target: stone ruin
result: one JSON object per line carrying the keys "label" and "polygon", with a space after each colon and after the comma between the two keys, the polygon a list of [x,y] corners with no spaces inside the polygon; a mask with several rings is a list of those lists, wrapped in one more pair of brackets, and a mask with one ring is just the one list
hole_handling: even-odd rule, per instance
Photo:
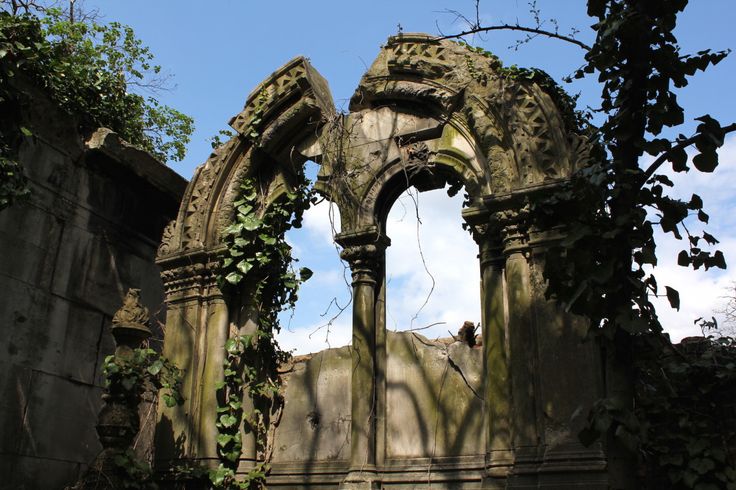
{"label": "stone ruin", "polygon": [[[298,358],[284,368],[284,410],[273,434],[268,488],[557,488],[609,488],[617,466],[600,445],[582,446],[577,436],[589,407],[605,393],[605,364],[595,343],[583,341],[586,323],[545,300],[542,276],[545,249],[561,236],[563,228],[537,229],[529,226],[528,204],[564,182],[590,159],[587,140],[569,127],[553,96],[531,80],[505,76],[497,60],[456,43],[420,34],[404,34],[390,38],[360,82],[345,115],[336,111],[326,82],[305,58],[294,58],[254,89],[243,110],[229,122],[238,134],[198,168],[187,189],[176,220],[167,226],[158,254],[168,307],[164,354],[186,370],[183,407],[160,407],[156,438],[156,461],[161,465],[180,460],[217,466],[215,383],[223,377],[223,345],[232,331],[253,329],[248,294],[225,296],[216,283],[224,228],[235,219],[233,205],[241,180],[255,175],[266,184],[259,198],[272,203],[293,187],[295,169],[311,159],[320,165],[315,189],[339,207],[342,231],[334,237],[352,271],[352,345]],[[386,217],[394,201],[410,186],[422,191],[445,187],[447,183],[463,185],[468,197],[462,216],[479,248],[478,268],[468,272],[468,279],[481,282],[482,346],[430,341],[412,332],[390,333],[386,331]],[[254,437],[245,433],[239,471],[247,472],[256,459]],[[246,136],[257,123],[260,136],[256,142]]]}

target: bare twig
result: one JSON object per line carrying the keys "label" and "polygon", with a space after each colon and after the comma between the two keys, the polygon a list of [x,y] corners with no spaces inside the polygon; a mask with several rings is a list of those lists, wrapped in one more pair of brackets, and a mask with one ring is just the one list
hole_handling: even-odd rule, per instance
{"label": "bare twig", "polygon": [[462,38],[469,35],[494,31],[507,30],[524,32],[548,37],[554,39],[564,41],[577,46],[587,51],[592,50],[589,45],[572,37],[561,34],[544,29],[527,27],[516,24],[500,24],[491,26],[482,26],[466,30],[456,34],[440,36],[440,39],[455,39]]}

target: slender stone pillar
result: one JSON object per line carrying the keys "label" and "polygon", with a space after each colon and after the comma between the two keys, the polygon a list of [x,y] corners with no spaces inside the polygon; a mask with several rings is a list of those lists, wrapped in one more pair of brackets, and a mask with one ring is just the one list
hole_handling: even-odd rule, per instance
{"label": "slender stone pillar", "polygon": [[487,473],[490,478],[504,478],[513,462],[510,420],[511,417],[506,333],[507,319],[504,276],[504,260],[503,251],[497,238],[489,232],[486,224],[474,228],[474,237],[479,246],[479,256],[481,281],[482,329],[484,354],[485,390],[485,400],[487,419]]}
{"label": "slender stone pillar", "polygon": [[378,293],[377,284],[383,281],[381,266],[389,239],[375,234],[362,234],[341,235],[335,238],[344,248],[341,257],[349,263],[352,271],[353,305],[352,366],[351,393],[351,456],[349,474],[340,487],[346,489],[368,489],[379,488],[376,472],[376,446],[377,394],[376,366],[377,346],[376,302]]}
{"label": "slender stone pillar", "polygon": [[[133,443],[138,433],[140,425],[138,408],[144,388],[141,384],[132,388],[124,386],[124,379],[113,379],[102,396],[104,404],[99,413],[96,429],[103,449],[80,481],[68,490],[107,489],[123,488],[128,477],[116,460],[130,448],[134,448]],[[123,306],[115,313],[112,322],[112,332],[116,347],[114,354],[117,362],[129,362],[135,354],[135,349],[139,348],[152,334],[148,326],[149,318],[148,309],[140,303],[140,289],[130,288],[125,298]]]}
{"label": "slender stone pillar", "polygon": [[510,368],[514,374],[511,386],[514,401],[513,420],[513,436],[515,451],[516,472],[520,471],[525,463],[536,463],[540,444],[537,423],[536,398],[538,390],[536,380],[536,337],[533,323],[530,278],[530,270],[528,260],[529,252],[525,238],[516,226],[508,226],[505,230],[504,244],[506,257],[505,273],[508,307]]}

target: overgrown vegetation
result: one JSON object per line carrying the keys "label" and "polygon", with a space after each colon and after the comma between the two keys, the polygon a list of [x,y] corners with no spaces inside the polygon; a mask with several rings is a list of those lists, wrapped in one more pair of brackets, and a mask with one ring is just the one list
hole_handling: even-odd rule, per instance
{"label": "overgrown vegetation", "polygon": [[140,397],[147,388],[153,388],[169,408],[184,402],[181,393],[182,371],[169,360],[150,348],[138,348],[133,350],[131,355],[127,357],[112,355],[106,357],[103,366],[103,372],[106,387],[110,392],[125,394],[132,398]]}
{"label": "overgrown vegetation", "polygon": [[[699,171],[712,173],[718,164],[718,148],[723,145],[726,134],[736,129],[736,124],[724,126],[708,114],[694,118],[698,123],[694,135],[671,138],[664,136],[684,123],[686,114],[678,102],[675,91],[687,85],[689,78],[726,58],[728,51],[703,50],[693,55],[682,54],[673,30],[688,0],[588,0],[588,14],[594,18],[595,43],[590,45],[542,28],[536,2],[529,2],[537,25],[529,28],[517,25],[482,26],[478,19],[465,34],[507,29],[568,41],[586,50],[584,63],[572,78],[594,75],[602,85],[600,112],[606,119],[592,136],[603,150],[591,167],[581,170],[565,188],[534,206],[538,226],[543,227],[566,221],[570,234],[547,257],[544,275],[548,283],[547,295],[568,311],[591,319],[589,333],[612,354],[610,367],[619,366],[619,373],[609,369],[607,381],[613,396],[599,401],[581,438],[588,443],[599,438],[639,455],[648,488],[736,488],[736,463],[732,441],[725,437],[717,420],[735,420],[724,393],[733,394],[734,346],[732,339],[705,342],[706,348],[694,354],[672,345],[665,334],[650,298],[664,294],[673,308],[679,308],[679,292],[668,286],[660,287],[651,269],[657,265],[655,227],[686,243],[678,256],[678,265],[696,268],[726,268],[724,254],[709,249],[718,239],[705,231],[697,232],[686,222],[691,215],[704,225],[710,220],[697,193],[686,201],[671,197],[672,181],[660,171],[665,164],[675,172]],[[642,166],[644,153],[652,155],[652,164]],[[691,159],[686,151],[693,146],[695,151]]]}
{"label": "overgrown vegetation", "polygon": [[119,23],[99,24],[93,21],[77,22],[58,9],[29,6],[21,7],[22,2],[1,2],[0,7],[0,110],[4,116],[0,125],[0,210],[28,192],[18,161],[17,151],[22,140],[32,136],[34,129],[24,117],[24,106],[32,102],[24,87],[30,84],[42,90],[52,102],[76,118],[84,131],[103,126],[117,132],[126,140],[150,152],[163,161],[183,159],[193,127],[193,119],[174,109],[160,104],[155,97],[142,95],[135,92],[154,91],[164,88],[164,79],[160,77],[161,67],[153,63],[153,54],[134,34],[132,29]]}
{"label": "overgrown vegetation", "polygon": [[[505,67],[500,59],[492,53],[479,46],[473,46],[462,40],[456,42],[470,51],[480,54],[490,60],[493,70],[506,79],[514,81],[526,81],[537,84],[544,92],[548,94],[559,109],[568,130],[580,133],[590,128],[589,123],[590,115],[576,109],[577,96],[572,96],[566,91],[545,71],[537,68],[527,68],[514,65]],[[475,66],[471,57],[467,55],[466,62],[471,76],[478,82],[483,84],[488,81],[488,75],[483,67]]]}
{"label": "overgrown vegetation", "polygon": [[[169,408],[183,403],[182,388],[182,371],[170,361],[152,349],[140,346],[123,355],[111,355],[106,357],[103,366],[103,373],[106,391],[109,396],[122,402],[137,416],[138,405],[143,394],[147,391],[155,392]],[[112,463],[116,466],[115,475],[102,474],[102,478],[108,478],[119,483],[124,488],[147,490],[154,490],[158,488],[154,472],[150,465],[137,456],[133,447],[117,449],[112,456]],[[89,488],[89,483],[74,488]]]}
{"label": "overgrown vegetation", "polygon": [[[235,203],[235,221],[225,231],[226,251],[222,260],[220,283],[223,290],[234,295],[244,292],[251,298],[249,317],[253,322],[253,329],[246,326],[229,338],[225,345],[224,380],[218,384],[217,442],[221,465],[210,473],[210,481],[218,488],[233,488],[246,489],[265,488],[265,479],[272,450],[271,431],[278,422],[283,404],[278,367],[289,359],[289,354],[281,350],[273,335],[280,330],[278,312],[295,306],[299,284],[309,278],[313,272],[302,267],[297,274],[292,267],[293,259],[290,246],[284,239],[287,230],[301,226],[302,215],[309,205],[309,182],[298,169],[293,189],[274,202],[268,202],[264,192],[258,192],[260,183],[257,177],[246,179],[240,185],[239,199]],[[256,462],[246,475],[235,476],[242,450],[241,426],[256,442]]]}

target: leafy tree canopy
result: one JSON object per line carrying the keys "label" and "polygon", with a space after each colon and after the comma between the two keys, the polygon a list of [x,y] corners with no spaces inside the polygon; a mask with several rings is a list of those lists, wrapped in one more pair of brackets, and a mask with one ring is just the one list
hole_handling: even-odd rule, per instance
{"label": "leafy tree canopy", "polygon": [[161,76],[161,67],[154,64],[152,53],[134,34],[132,29],[119,23],[100,24],[92,20],[74,21],[73,17],[56,8],[47,8],[15,1],[3,1],[0,5],[0,109],[5,116],[0,132],[0,210],[25,191],[21,170],[16,161],[16,152],[21,139],[31,135],[33,128],[24,127],[20,110],[25,97],[18,83],[29,82],[44,90],[51,100],[78,119],[85,130],[102,126],[115,131],[128,141],[150,152],[162,161],[183,159],[190,136],[194,128],[192,118],[170,107],[160,104],[152,94],[165,87],[166,78]]}

